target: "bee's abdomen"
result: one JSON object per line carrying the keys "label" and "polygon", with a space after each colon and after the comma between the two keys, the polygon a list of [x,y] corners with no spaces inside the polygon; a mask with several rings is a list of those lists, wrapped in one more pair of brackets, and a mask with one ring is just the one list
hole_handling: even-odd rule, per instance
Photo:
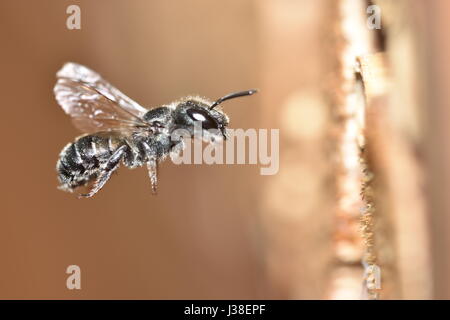
{"label": "bee's abdomen", "polygon": [[98,135],[86,135],[67,145],[63,149],[58,160],[57,165],[58,178],[61,184],[60,188],[67,191],[72,191],[74,188],[85,185],[98,176],[99,171],[101,164],[108,160],[117,145],[117,141],[111,141],[111,137]]}

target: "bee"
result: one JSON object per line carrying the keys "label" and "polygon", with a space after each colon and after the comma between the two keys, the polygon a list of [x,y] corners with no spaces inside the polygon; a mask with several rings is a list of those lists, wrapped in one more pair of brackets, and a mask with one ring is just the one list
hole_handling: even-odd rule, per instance
{"label": "bee", "polygon": [[70,117],[75,127],[85,133],[64,147],[59,156],[56,167],[61,190],[72,192],[78,187],[89,186],[89,192],[78,196],[89,198],[96,194],[106,183],[121,164],[131,169],[147,164],[152,191],[155,195],[157,188],[157,164],[162,161],[172,152],[179,153],[184,147],[182,140],[173,140],[171,134],[177,129],[184,129],[194,138],[194,123],[200,123],[201,129],[209,132],[210,142],[217,140],[226,139],[226,129],[229,123],[229,117],[216,107],[226,100],[254,94],[257,90],[249,90],[229,94],[213,102],[197,96],[190,96],[166,105],[149,109],[143,107],[122,93],[106,81],[97,73],[82,65],[74,63],[66,63],[57,73],[57,82],[54,88],[54,92],[57,102]]}

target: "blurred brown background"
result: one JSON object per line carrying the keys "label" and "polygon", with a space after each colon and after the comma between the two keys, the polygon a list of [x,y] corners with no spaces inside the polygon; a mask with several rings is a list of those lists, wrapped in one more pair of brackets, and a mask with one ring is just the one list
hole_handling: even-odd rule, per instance
{"label": "blurred brown background", "polygon": [[[0,214],[0,299],[252,299],[352,297],[332,288],[347,286],[348,282],[339,281],[341,266],[357,269],[357,293],[362,282],[362,268],[358,262],[339,260],[334,247],[337,193],[333,149],[338,142],[330,136],[330,128],[340,123],[334,112],[336,102],[330,89],[339,77],[339,50],[352,40],[337,41],[343,18],[338,6],[349,2],[355,13],[365,19],[368,2],[356,0],[311,0],[145,1],[6,0],[0,3],[0,84],[2,99],[2,174]],[[273,176],[260,176],[258,165],[174,165],[169,160],[160,166],[159,196],[151,196],[146,169],[127,170],[123,167],[94,199],[78,200],[75,196],[57,190],[55,166],[60,149],[79,134],[53,98],[56,71],[68,60],[90,67],[143,106],[154,107],[190,94],[199,94],[213,99],[230,92],[256,87],[262,89],[257,96],[227,103],[225,109],[231,119],[231,128],[280,128],[280,172]],[[395,214],[397,208],[408,211],[408,207],[386,205],[380,220],[389,225],[387,252],[395,252],[386,264],[392,270],[387,298],[450,298],[450,279],[446,273],[449,257],[448,248],[449,208],[445,187],[448,182],[447,102],[449,42],[447,38],[449,6],[446,0],[381,1],[375,1],[383,10],[383,35],[368,32],[369,51],[363,53],[385,52],[389,57],[392,80],[399,85],[392,101],[420,88],[420,97],[410,97],[417,105],[412,108],[407,102],[402,112],[414,115],[405,134],[397,131],[402,113],[384,114],[393,123],[394,131],[406,145],[420,172],[411,172],[427,182],[419,188],[426,198],[415,216],[425,243],[416,251],[401,255],[408,241],[413,247],[417,229],[399,228],[408,217]],[[72,263],[81,267],[81,290],[67,290],[65,269]],[[68,30],[66,8],[73,3],[81,7],[81,30]],[[392,187],[385,202],[408,204],[411,193],[397,199]],[[375,173],[392,178],[393,174],[373,159]],[[411,271],[407,267],[418,256],[423,258],[420,269]],[[402,57],[410,57],[401,68],[396,64]],[[407,79],[414,79],[412,87],[402,83]],[[408,239],[395,240],[399,232]],[[432,257],[423,254],[425,246]]]}

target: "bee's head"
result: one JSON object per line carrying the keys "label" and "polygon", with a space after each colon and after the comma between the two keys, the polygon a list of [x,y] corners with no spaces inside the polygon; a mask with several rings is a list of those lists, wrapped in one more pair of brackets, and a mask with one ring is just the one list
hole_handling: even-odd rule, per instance
{"label": "bee's head", "polygon": [[221,103],[226,100],[242,96],[250,95],[257,92],[256,90],[248,90],[227,95],[219,99],[212,103],[199,97],[190,97],[185,99],[178,104],[175,109],[175,123],[177,128],[188,130],[193,137],[195,133],[194,131],[195,125],[203,131],[203,137],[209,140],[213,140],[226,139],[226,127],[228,126],[229,122],[227,115],[220,110],[215,108]]}

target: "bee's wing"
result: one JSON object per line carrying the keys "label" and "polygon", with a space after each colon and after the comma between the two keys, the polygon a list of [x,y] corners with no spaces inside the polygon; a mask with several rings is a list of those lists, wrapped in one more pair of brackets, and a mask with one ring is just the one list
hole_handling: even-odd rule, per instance
{"label": "bee's wing", "polygon": [[120,128],[127,129],[149,125],[141,119],[147,110],[129,98],[102,78],[100,75],[86,67],[75,63],[66,63],[61,70],[58,71],[57,76],[58,80],[54,88],[54,93],[57,101],[66,113],[71,116],[74,124],[77,128],[84,132],[90,133],[100,131],[116,130]]}

